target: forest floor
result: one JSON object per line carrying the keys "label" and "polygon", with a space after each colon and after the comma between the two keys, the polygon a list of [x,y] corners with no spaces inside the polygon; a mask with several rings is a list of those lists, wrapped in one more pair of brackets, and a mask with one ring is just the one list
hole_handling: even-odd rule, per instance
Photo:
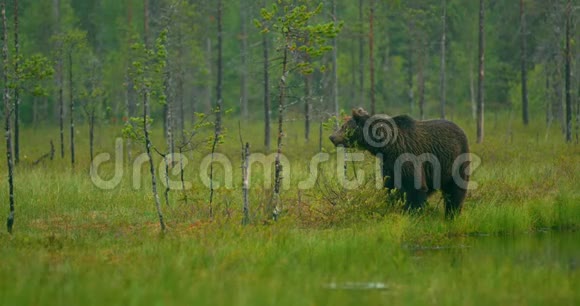
{"label": "forest floor", "polygon": [[[89,175],[87,127],[79,127],[77,166],[71,171],[68,145],[63,159],[55,136],[56,156],[54,162],[47,159],[33,165],[38,158],[49,150],[47,134],[59,135],[52,127],[43,133],[30,129],[24,130],[21,162],[16,169],[16,218],[14,235],[0,233],[0,305],[168,305],[183,304],[206,305],[295,305],[456,304],[466,305],[511,304],[547,304],[575,305],[580,302],[580,190],[580,144],[564,144],[558,127],[511,127],[490,122],[484,144],[471,143],[472,151],[482,160],[472,177],[473,184],[461,215],[453,220],[444,220],[441,196],[433,196],[424,210],[414,214],[403,213],[399,205],[387,202],[386,191],[374,188],[374,159],[366,154],[363,162],[348,163],[348,177],[367,179],[359,188],[347,190],[336,183],[337,169],[336,156],[324,130],[323,145],[331,160],[318,166],[320,177],[310,188],[298,188],[299,182],[308,178],[310,161],[318,152],[318,133],[313,133],[311,143],[304,144],[302,126],[289,122],[284,151],[290,163],[289,186],[280,196],[280,219],[274,223],[269,217],[271,190],[263,188],[264,175],[259,166],[253,169],[250,197],[250,225],[242,227],[242,204],[240,165],[241,146],[236,125],[231,126],[219,151],[232,163],[232,188],[217,188],[212,206],[213,216],[209,216],[209,191],[200,178],[201,162],[208,152],[207,146],[200,146],[189,158],[185,179],[193,185],[187,192],[171,190],[168,205],[163,196],[164,188],[160,177],[162,210],[169,229],[164,235],[160,231],[146,166],[121,165],[122,175],[119,184],[109,191],[98,188]],[[115,137],[121,134],[119,128],[101,128],[97,134],[95,153],[108,152],[114,157]],[[257,153],[262,146],[261,126],[249,124],[241,133]],[[114,162],[108,162],[98,172],[105,178],[113,177]],[[7,186],[2,179],[1,193],[7,209]],[[217,167],[216,174],[224,184],[223,167]],[[161,131],[156,130],[156,143],[162,144]],[[468,136],[476,134],[467,127]]]}

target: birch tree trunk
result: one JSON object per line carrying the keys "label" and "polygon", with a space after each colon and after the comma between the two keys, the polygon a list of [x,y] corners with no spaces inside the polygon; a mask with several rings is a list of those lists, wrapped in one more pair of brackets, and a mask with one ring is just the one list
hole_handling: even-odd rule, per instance
{"label": "birch tree trunk", "polygon": [[9,204],[9,214],[7,220],[7,229],[8,233],[12,234],[15,217],[14,182],[13,177],[13,168],[14,168],[12,152],[12,143],[11,118],[12,108],[8,84],[9,80],[8,75],[9,64],[8,53],[8,33],[6,15],[6,0],[5,0],[0,3],[0,7],[2,18],[3,31],[2,40],[2,59],[3,65],[2,76],[4,88],[3,96],[4,108],[5,130],[6,152],[6,157],[8,170]]}
{"label": "birch tree trunk", "polygon": [[272,219],[277,220],[280,211],[279,202],[282,180],[282,175],[283,167],[281,163],[282,148],[282,144],[284,133],[283,126],[285,105],[286,85],[288,58],[288,43],[286,40],[284,47],[282,61],[282,74],[279,81],[279,86],[278,123],[277,148],[277,152],[275,160],[275,174],[274,197],[275,202],[272,211]]}
{"label": "birch tree trunk", "polygon": [[[184,58],[184,47],[183,36],[181,27],[177,27],[177,56],[176,60],[180,66],[177,68],[176,79],[175,100],[179,108],[177,119],[176,128],[178,130],[178,134],[182,142],[182,143],[186,142],[185,135],[185,122],[186,118],[185,113],[185,103],[184,99],[185,95],[184,90],[185,68],[183,67],[187,61]],[[192,114],[191,118],[195,117],[194,116],[194,110],[192,110]]]}
{"label": "birch tree trunk", "polygon": [[69,113],[70,119],[70,142],[71,164],[73,171],[75,167],[75,136],[74,113],[74,109],[75,105],[74,101],[73,84],[73,61],[72,50],[69,50],[68,56],[69,68],[69,97],[70,115]]}
{"label": "birch tree trunk", "polygon": [[223,15],[223,7],[222,0],[217,0],[217,49],[217,74],[216,97],[217,101],[216,108],[216,131],[218,134],[221,133],[222,126],[222,97],[223,75]]}
{"label": "birch tree trunk", "polygon": [[217,69],[217,78],[216,91],[217,97],[215,115],[216,113],[215,126],[215,131],[211,154],[211,158],[212,162],[210,166],[210,186],[209,213],[211,219],[213,216],[213,197],[214,193],[213,180],[213,160],[215,151],[220,138],[221,132],[222,98],[222,75],[223,71],[222,62],[222,11],[222,0],[218,0],[217,5],[217,46],[218,50]]}
{"label": "birch tree trunk", "polygon": [[18,19],[19,15],[19,7],[18,0],[14,0],[14,49],[15,53],[14,72],[15,83],[17,84],[14,88],[14,121],[14,158],[15,164],[19,164],[20,148],[20,86],[19,81],[20,75],[19,71],[20,55],[19,32],[19,23]]}
{"label": "birch tree trunk", "polygon": [[152,191],[154,198],[161,229],[162,233],[166,231],[166,227],[161,209],[160,199],[157,188],[157,181],[154,163],[152,153],[152,144],[150,139],[148,122],[149,114],[149,92],[146,90],[143,94],[143,128],[146,148],[146,152],[148,157],[152,182]]}
{"label": "birch tree trunk", "polygon": [[242,182],[243,204],[243,214],[242,225],[246,225],[250,223],[249,208],[249,180],[248,176],[250,148],[249,143],[246,143],[242,153]]}

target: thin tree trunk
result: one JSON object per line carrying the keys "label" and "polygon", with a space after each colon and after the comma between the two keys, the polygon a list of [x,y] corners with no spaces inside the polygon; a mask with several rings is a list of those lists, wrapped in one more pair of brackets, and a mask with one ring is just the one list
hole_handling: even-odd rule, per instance
{"label": "thin tree trunk", "polygon": [[[264,123],[265,121],[264,130],[264,144],[268,152],[270,150],[271,140],[271,119],[270,112],[271,114],[270,103],[269,64],[269,52],[268,43],[266,35],[262,35],[263,58],[264,64],[263,68],[264,84]],[[264,5],[265,7],[268,1],[264,0]]]}
{"label": "thin tree trunk", "polygon": [[374,57],[374,16],[374,0],[371,0],[370,6],[369,25],[369,52],[370,74],[370,94],[371,114],[375,114],[376,110],[375,99],[375,80]]}
{"label": "thin tree trunk", "polygon": [[164,175],[165,183],[166,187],[165,185],[164,197],[166,206],[169,206],[170,202],[169,201],[170,185],[169,184],[169,163],[168,158],[169,154],[165,154],[167,155],[163,155],[164,167],[165,171]]}
{"label": "thin tree trunk", "polygon": [[157,182],[154,163],[151,150],[152,146],[149,134],[148,120],[149,116],[149,93],[145,92],[143,95],[143,128],[145,140],[146,148],[146,152],[148,157],[152,182],[152,190],[159,220],[162,233],[166,231],[166,227],[161,209],[161,205],[157,188]]}
{"label": "thin tree trunk", "polygon": [[242,153],[242,183],[243,205],[243,215],[242,224],[247,226],[250,222],[249,209],[249,180],[248,176],[250,148],[249,143],[246,143]]}
{"label": "thin tree trunk", "polygon": [[241,60],[240,87],[240,104],[242,118],[247,120],[248,116],[248,109],[247,86],[248,67],[247,62],[247,51],[248,47],[247,36],[247,11],[244,7],[244,3],[248,1],[240,0],[240,7],[241,29]]}
{"label": "thin tree trunk", "polygon": [[571,46],[571,13],[572,7],[571,0],[568,0],[566,8],[566,22],[565,63],[565,93],[566,115],[566,119],[565,123],[566,127],[566,142],[570,143],[572,140],[572,100],[571,93],[572,95],[571,80],[571,63],[572,59]]}
{"label": "thin tree trunk", "polygon": [[170,97],[170,87],[171,89],[170,80],[170,72],[167,71],[165,74],[164,86],[165,96],[169,98],[165,102],[166,118],[165,116],[166,125],[165,123],[166,132],[167,150],[170,152],[163,156],[163,158],[165,169],[164,178],[166,182],[165,190],[164,195],[166,205],[170,206],[169,205],[169,194],[170,190],[169,183],[169,167],[168,156],[173,163],[173,154],[175,150],[174,134],[173,129],[174,126],[173,111],[172,97]]}
{"label": "thin tree trunk", "polygon": [[524,125],[528,126],[529,120],[528,94],[527,85],[527,64],[526,27],[525,9],[524,4],[524,0],[520,0],[520,28],[521,50],[520,58],[521,64],[521,84],[522,106],[522,117]]}
{"label": "thin tree trunk", "polygon": [[15,54],[14,73],[15,83],[17,84],[14,88],[14,154],[15,164],[19,164],[20,140],[20,92],[19,77],[20,79],[19,70],[20,56],[19,33],[19,24],[18,20],[19,14],[19,9],[18,0],[14,0],[14,32]]}
{"label": "thin tree trunk", "polygon": [[11,116],[12,110],[9,92],[8,81],[8,71],[9,67],[8,50],[8,33],[5,8],[6,4],[6,0],[1,3],[0,11],[1,10],[3,28],[2,43],[2,54],[3,68],[2,72],[3,76],[4,94],[3,98],[4,102],[5,135],[6,145],[6,157],[8,169],[9,204],[9,214],[7,220],[7,229],[8,233],[12,234],[15,217],[14,183],[13,178],[13,166],[12,145]]}
{"label": "thin tree trunk", "polygon": [[441,51],[440,74],[440,117],[445,120],[446,114],[446,32],[447,24],[446,26],[447,12],[447,7],[446,0],[443,0],[442,32],[441,41]]}
{"label": "thin tree trunk", "polygon": [[[332,52],[333,78],[333,92],[332,97],[333,99],[334,111],[336,118],[335,123],[335,127],[338,128],[339,124],[339,118],[340,114],[338,84],[338,73],[337,50],[337,39],[335,36],[332,41],[333,48]],[[332,0],[332,15],[335,27],[338,27],[337,20],[337,13],[336,0]]]}
{"label": "thin tree trunk", "polygon": [[[58,91],[59,122],[60,149],[61,156],[64,160],[65,153],[64,134],[64,101],[63,88],[64,84],[63,75],[63,55],[61,51],[57,60],[56,75]],[[53,34],[60,34],[61,29],[60,22],[60,0],[53,0],[53,5],[55,22],[57,26],[56,33]]]}
{"label": "thin tree trunk", "polygon": [[286,86],[288,55],[288,43],[286,40],[284,47],[282,62],[282,75],[279,81],[279,102],[278,109],[279,113],[278,122],[277,151],[275,162],[275,183],[274,190],[275,204],[272,211],[272,216],[274,220],[277,220],[280,210],[279,205],[278,207],[282,180],[282,166],[281,162],[282,148],[282,143],[284,132],[283,128],[285,104]]}
{"label": "thin tree trunk", "polygon": [[184,171],[183,152],[183,148],[181,145],[179,148],[179,156],[180,174],[180,178],[182,189],[183,200],[186,205],[188,204],[187,190],[186,189],[184,177]]}
{"label": "thin tree trunk", "polygon": [[221,132],[222,99],[222,27],[222,0],[218,0],[217,5],[217,30],[218,48],[217,71],[217,80],[216,91],[217,97],[215,115],[216,113],[215,128],[215,133],[212,147],[211,156],[212,162],[210,166],[210,185],[209,214],[211,219],[213,216],[213,197],[214,193],[213,180],[213,160],[215,151],[220,138]]}
{"label": "thin tree trunk", "polygon": [[72,50],[69,50],[68,56],[69,68],[69,97],[70,115],[70,143],[71,161],[71,165],[74,171],[75,165],[75,136],[74,115],[74,106],[75,108],[74,100],[73,87],[74,89],[73,82],[73,63]]}
{"label": "thin tree trunk", "polygon": [[54,160],[55,151],[54,144],[51,138],[50,143],[50,151],[49,156],[50,160]]}
{"label": "thin tree trunk", "polygon": [[186,109],[185,111],[184,90],[184,79],[185,77],[183,69],[180,69],[178,73],[176,95],[176,100],[179,106],[179,117],[178,123],[179,135],[183,142],[185,139],[185,132],[184,134],[185,126],[185,115]]}
{"label": "thin tree trunk", "polygon": [[364,77],[364,31],[363,27],[364,21],[363,6],[364,2],[363,0],[359,0],[359,24],[360,28],[359,47],[359,87],[360,85],[359,92],[360,96],[358,100],[360,104],[361,103],[365,103],[366,99],[365,100]]}
{"label": "thin tree trunk", "polygon": [[221,133],[222,126],[222,101],[223,67],[223,24],[223,7],[222,0],[217,0],[217,45],[218,51],[217,66],[217,79],[216,92],[217,96],[216,113],[216,130],[218,134]]}
{"label": "thin tree trunk", "polygon": [[[165,119],[166,123],[166,134],[167,148],[171,155],[175,151],[174,130],[174,125],[172,97],[165,100],[166,115]],[[170,83],[170,79],[169,72],[165,73],[164,89],[166,97],[171,97],[169,92],[171,87],[169,83]]]}
{"label": "thin tree trunk", "polygon": [[485,26],[485,9],[484,0],[480,0],[479,15],[479,70],[477,102],[477,143],[482,143],[484,138],[484,76],[485,50],[485,32],[484,34]]}
{"label": "thin tree trunk", "polygon": [[177,60],[180,65],[178,68],[176,84],[175,99],[179,107],[179,111],[177,123],[177,127],[180,139],[184,142],[186,141],[184,132],[185,128],[185,117],[184,86],[185,72],[182,66],[185,62],[183,53],[183,40],[181,30],[178,30],[177,35],[178,39],[178,51]]}

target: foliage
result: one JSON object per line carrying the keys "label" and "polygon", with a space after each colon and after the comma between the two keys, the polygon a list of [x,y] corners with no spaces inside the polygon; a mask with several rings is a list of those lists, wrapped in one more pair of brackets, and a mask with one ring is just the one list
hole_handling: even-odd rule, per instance
{"label": "foliage", "polygon": [[[304,74],[310,74],[314,71],[315,67],[311,59],[320,57],[326,52],[332,50],[332,46],[328,45],[328,40],[337,36],[342,26],[341,22],[337,27],[334,22],[320,23],[312,23],[313,19],[322,12],[322,4],[317,5],[313,10],[309,8],[306,1],[300,1],[301,5],[295,5],[293,1],[285,0],[279,0],[276,4],[272,5],[271,9],[262,8],[261,13],[262,21],[255,19],[254,22],[256,27],[260,29],[263,34],[273,32],[277,34],[276,40],[280,50],[287,49],[292,55],[294,65],[289,68],[288,71],[297,70]],[[327,68],[322,64],[319,69],[323,71]]]}
{"label": "foliage", "polygon": [[49,96],[49,86],[46,82],[53,76],[54,70],[49,59],[40,54],[36,54],[24,59],[19,67],[17,82],[19,83],[13,85],[23,89],[34,96]]}
{"label": "foliage", "polygon": [[[129,74],[133,81],[135,91],[145,99],[153,98],[155,102],[162,105],[166,104],[166,97],[164,85],[167,61],[167,52],[166,48],[167,38],[167,31],[163,30],[155,41],[155,48],[149,48],[143,43],[135,43],[132,47],[135,57],[132,63],[132,69]],[[137,117],[129,118],[130,122],[128,120],[123,129],[123,135],[127,138],[141,141],[145,141],[143,126],[152,124],[153,120],[149,115],[147,118],[141,117]]]}

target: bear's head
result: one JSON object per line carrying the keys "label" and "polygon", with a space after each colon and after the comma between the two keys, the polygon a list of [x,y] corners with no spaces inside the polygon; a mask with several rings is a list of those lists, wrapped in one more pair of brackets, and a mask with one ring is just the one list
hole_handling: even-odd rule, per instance
{"label": "bear's head", "polygon": [[401,145],[397,141],[399,133],[407,134],[414,130],[415,122],[411,117],[405,115],[392,117],[386,115],[378,114],[372,116],[362,108],[352,110],[352,117],[349,117],[339,130],[335,132],[329,137],[335,146],[343,146],[347,148],[351,148],[356,147],[368,150],[371,152],[379,152],[390,146],[395,147]]}
{"label": "bear's head", "polygon": [[343,146],[349,148],[364,145],[363,143],[364,139],[363,130],[365,123],[371,116],[362,108],[352,109],[352,116],[347,118],[346,122],[341,126],[339,130],[335,131],[329,138],[335,146]]}

